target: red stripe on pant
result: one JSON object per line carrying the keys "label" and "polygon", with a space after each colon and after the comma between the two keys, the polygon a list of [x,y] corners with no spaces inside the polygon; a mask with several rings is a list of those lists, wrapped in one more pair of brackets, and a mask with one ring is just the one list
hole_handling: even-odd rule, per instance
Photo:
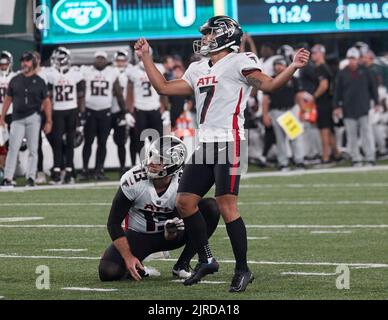
{"label": "red stripe on pant", "polygon": [[240,111],[240,106],[242,98],[243,89],[241,88],[239,92],[239,97],[234,114],[233,115],[233,121],[232,125],[233,129],[233,136],[234,140],[233,147],[233,159],[232,170],[230,179],[230,192],[233,193],[235,185],[236,176],[238,167],[239,167],[240,147],[240,138],[239,131],[238,118]]}

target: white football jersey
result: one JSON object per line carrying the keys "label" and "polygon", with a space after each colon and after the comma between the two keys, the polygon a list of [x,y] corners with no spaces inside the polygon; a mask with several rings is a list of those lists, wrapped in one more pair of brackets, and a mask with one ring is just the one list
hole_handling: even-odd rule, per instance
{"label": "white football jersey", "polygon": [[107,67],[100,71],[92,66],[81,66],[81,72],[85,81],[86,89],[85,100],[85,104],[86,108],[91,109],[97,111],[101,110],[110,109],[112,105],[113,97],[113,86],[116,80],[119,76],[119,73],[117,69],[111,66],[107,66]]}
{"label": "white football jersey", "polygon": [[242,71],[257,70],[263,70],[256,55],[250,52],[242,53],[233,53],[228,54],[211,67],[208,60],[202,60],[191,64],[185,73],[182,79],[190,85],[194,91],[196,103],[197,115],[197,122],[199,126],[199,142],[220,142],[233,141],[237,139],[244,140],[244,111],[251,91],[251,87],[248,83]]}
{"label": "white football jersey", "polygon": [[[17,75],[17,73],[11,71],[8,75],[0,75],[0,112],[2,109],[4,100],[7,93],[7,89],[10,81],[13,77]],[[7,112],[7,116],[9,114],[12,114],[13,110],[13,105],[11,104]]]}
{"label": "white football jersey", "polygon": [[[156,91],[151,84],[147,75],[144,69],[141,65],[142,64],[138,64],[126,70],[127,74],[129,80],[133,83],[134,99],[134,105],[137,109],[145,111],[156,110],[160,109],[160,97]],[[155,64],[157,68],[162,74],[166,72],[162,64]]]}
{"label": "white football jersey", "polygon": [[73,66],[65,73],[60,72],[56,69],[53,69],[49,78],[48,77],[48,82],[53,85],[52,101],[54,110],[68,110],[77,108],[77,84],[84,79],[81,72],[78,67]]}
{"label": "white football jersey", "polygon": [[51,76],[52,72],[53,72],[54,68],[50,67],[40,67],[38,72],[37,75],[43,79],[46,84],[47,85]]}
{"label": "white football jersey", "polygon": [[[128,78],[125,70],[123,71],[121,71],[117,69],[119,72],[119,81],[123,96],[125,102],[127,95]],[[117,113],[121,110],[116,97],[114,95],[113,98],[111,113]]]}
{"label": "white football jersey", "polygon": [[159,233],[164,231],[164,222],[168,219],[172,219],[174,210],[177,192],[181,172],[174,175],[167,189],[162,196],[159,197],[156,191],[152,181],[148,179],[145,171],[138,165],[125,173],[120,180],[121,190],[128,199],[133,202],[128,214],[128,228],[141,233]]}

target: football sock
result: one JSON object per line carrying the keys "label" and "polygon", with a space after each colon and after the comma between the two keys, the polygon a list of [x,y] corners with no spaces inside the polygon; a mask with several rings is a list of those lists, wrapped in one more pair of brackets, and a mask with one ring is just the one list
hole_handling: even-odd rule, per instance
{"label": "football sock", "polygon": [[190,262],[193,257],[196,253],[196,251],[191,242],[190,242],[188,243],[187,243],[178,259],[176,263],[176,265],[180,266],[185,265],[185,264]]}
{"label": "football sock", "polygon": [[247,258],[247,237],[246,228],[244,222],[241,217],[231,222],[226,224],[227,232],[231,242],[232,247],[236,262],[236,270],[243,271],[248,271]]}
{"label": "football sock", "polygon": [[189,217],[183,218],[185,225],[185,229],[187,233],[189,241],[191,241],[192,245],[197,250],[198,256],[200,262],[208,262],[212,258],[212,254],[210,248],[208,244],[207,227],[206,223],[200,211],[199,210]]}

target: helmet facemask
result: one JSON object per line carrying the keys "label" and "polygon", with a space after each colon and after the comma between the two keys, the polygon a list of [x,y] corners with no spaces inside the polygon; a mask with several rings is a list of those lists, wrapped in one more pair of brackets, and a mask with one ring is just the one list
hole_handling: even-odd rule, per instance
{"label": "helmet facemask", "polygon": [[216,40],[215,31],[212,27],[209,33],[204,35],[200,40],[195,40],[193,43],[193,50],[195,54],[200,54],[204,56],[208,56],[211,52],[216,52],[218,47],[218,44]]}
{"label": "helmet facemask", "polygon": [[231,19],[227,17],[220,18],[215,20],[211,23],[217,26],[210,26],[208,22],[200,28],[200,32],[205,36],[200,40],[195,40],[193,43],[193,50],[195,54],[200,54],[207,57],[210,53],[217,52],[226,48],[230,48],[232,51],[237,52],[239,51],[239,47],[240,41],[242,35],[242,31],[240,27]]}
{"label": "helmet facemask", "polygon": [[70,51],[65,48],[59,47],[61,48],[58,48],[53,57],[54,63],[54,65],[57,69],[59,71],[62,73],[65,73],[70,69],[71,65],[70,55]]}
{"label": "helmet facemask", "polygon": [[128,66],[129,62],[129,54],[127,50],[120,50],[116,52],[114,56],[114,65],[120,72],[124,72]]}
{"label": "helmet facemask", "polygon": [[[13,58],[11,54],[7,51],[2,51],[0,57],[0,63],[2,67],[1,66],[0,71],[0,76],[7,76],[12,70],[13,62]],[[7,66],[5,67],[2,66]]]}

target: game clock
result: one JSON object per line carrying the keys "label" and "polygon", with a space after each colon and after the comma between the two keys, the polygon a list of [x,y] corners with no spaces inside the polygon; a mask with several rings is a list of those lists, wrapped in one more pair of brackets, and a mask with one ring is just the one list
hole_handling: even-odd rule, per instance
{"label": "game clock", "polygon": [[235,16],[242,25],[245,30],[254,35],[288,34],[321,33],[365,31],[380,30],[388,30],[388,1],[342,0],[240,0],[236,2]]}

